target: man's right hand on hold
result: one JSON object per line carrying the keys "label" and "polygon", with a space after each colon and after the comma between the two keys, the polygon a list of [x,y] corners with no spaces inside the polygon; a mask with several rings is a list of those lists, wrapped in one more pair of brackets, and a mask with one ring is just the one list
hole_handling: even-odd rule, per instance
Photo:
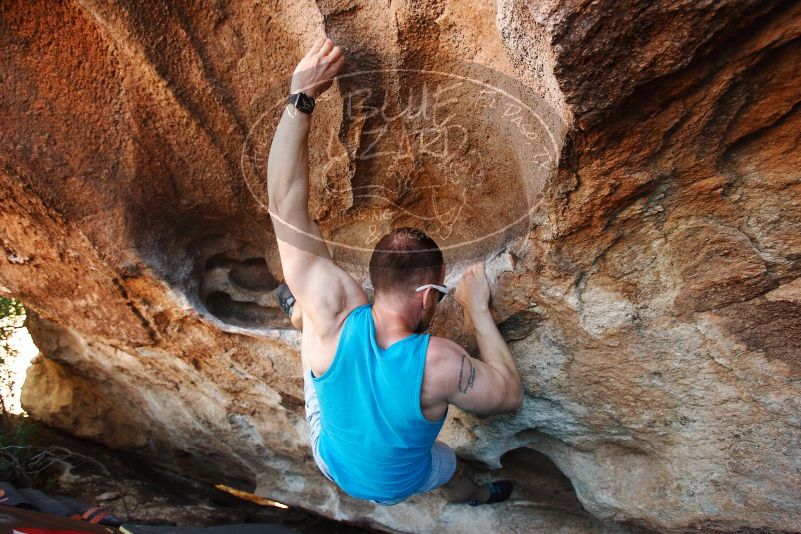
{"label": "man's right hand on hold", "polygon": [[490,295],[490,290],[483,263],[475,263],[468,266],[464,272],[460,280],[455,293],[455,298],[468,312],[488,310]]}

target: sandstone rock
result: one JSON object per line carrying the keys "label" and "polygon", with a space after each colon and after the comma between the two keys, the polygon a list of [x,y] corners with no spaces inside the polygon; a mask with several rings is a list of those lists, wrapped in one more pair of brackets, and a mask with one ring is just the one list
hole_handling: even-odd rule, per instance
{"label": "sandstone rock", "polygon": [[[117,2],[7,3],[0,11],[0,183],[0,288],[34,310],[31,331],[43,354],[25,386],[24,407],[37,419],[117,447],[132,448],[202,479],[248,481],[267,497],[343,519],[404,531],[628,531],[644,526],[666,531],[759,529],[794,531],[801,524],[800,377],[801,178],[799,174],[801,7],[792,1],[650,2],[477,0],[244,2],[233,0],[206,5],[178,1],[154,7]],[[522,411],[512,416],[482,419],[453,409],[442,435],[484,480],[502,475],[515,479],[520,489],[507,505],[477,509],[446,504],[434,494],[386,510],[348,498],[324,480],[309,457],[297,339],[271,294],[283,278],[265,202],[264,164],[279,107],[295,63],[323,30],[345,47],[349,65],[340,81],[317,105],[310,149],[313,211],[337,259],[366,284],[365,259],[376,239],[392,224],[422,225],[446,248],[451,283],[467,260],[487,259],[496,314],[521,369],[527,394]],[[446,298],[433,329],[476,349],[458,305]]]}
{"label": "sandstone rock", "polygon": [[76,436],[96,440],[110,447],[124,447],[137,448],[147,445],[146,437],[139,428],[131,423],[128,414],[112,403],[116,400],[112,395],[105,397],[91,381],[71,373],[54,361],[41,356],[33,361],[26,378],[26,385],[22,401],[27,406],[31,406],[39,420],[55,427],[67,429]]}

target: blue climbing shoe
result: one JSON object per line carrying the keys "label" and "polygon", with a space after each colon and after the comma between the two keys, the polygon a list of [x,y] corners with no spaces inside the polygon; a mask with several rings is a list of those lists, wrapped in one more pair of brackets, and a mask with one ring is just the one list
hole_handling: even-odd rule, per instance
{"label": "blue climbing shoe", "polygon": [[491,504],[506,501],[510,496],[513,490],[514,486],[512,482],[508,480],[501,480],[493,482],[484,485],[489,489],[490,493],[488,500],[483,502],[476,500],[469,501],[468,504],[472,506],[478,506],[484,504]]}

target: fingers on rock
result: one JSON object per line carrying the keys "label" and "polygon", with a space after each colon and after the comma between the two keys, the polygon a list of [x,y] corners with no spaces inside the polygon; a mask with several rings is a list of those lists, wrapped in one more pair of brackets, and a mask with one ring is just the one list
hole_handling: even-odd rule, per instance
{"label": "fingers on rock", "polygon": [[320,54],[324,56],[329,54],[334,47],[334,42],[330,39],[326,38],[326,39],[319,51]]}
{"label": "fingers on rock", "polygon": [[315,53],[319,52],[323,45],[326,41],[326,37],[324,36],[322,37],[321,37],[315,42],[310,50],[308,55],[317,54]]}
{"label": "fingers on rock", "polygon": [[340,57],[344,57],[342,48],[338,46],[334,46],[331,51],[328,55],[328,60],[333,62],[334,61],[338,60]]}

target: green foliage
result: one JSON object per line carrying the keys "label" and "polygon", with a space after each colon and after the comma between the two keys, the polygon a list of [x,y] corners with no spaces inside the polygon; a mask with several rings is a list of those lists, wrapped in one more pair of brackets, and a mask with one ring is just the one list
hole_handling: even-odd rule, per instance
{"label": "green foliage", "polygon": [[[10,365],[13,360],[19,355],[11,343],[12,336],[19,330],[23,328],[26,315],[24,307],[21,302],[11,298],[0,297],[0,391],[9,392],[15,386]],[[0,417],[5,420],[7,415],[7,409],[4,399],[0,395]]]}
{"label": "green foliage", "polygon": [[[13,482],[30,485],[30,478],[25,470],[25,466],[30,462],[32,453],[29,446],[33,439],[31,423],[26,417],[16,416],[8,412],[4,398],[0,397],[0,479]],[[0,388],[4,391],[11,391],[14,383],[9,366],[10,362],[17,356],[17,352],[10,342],[12,336],[24,326],[25,310],[21,302],[11,298],[0,297]]]}
{"label": "green foliage", "polygon": [[13,317],[24,317],[25,311],[23,304],[15,299],[4,297],[0,297],[0,318]]}
{"label": "green foliage", "polygon": [[9,343],[11,336],[18,330],[24,326],[25,310],[22,303],[12,298],[0,297],[0,364],[4,363],[6,357],[12,357],[16,355],[16,351]]}

